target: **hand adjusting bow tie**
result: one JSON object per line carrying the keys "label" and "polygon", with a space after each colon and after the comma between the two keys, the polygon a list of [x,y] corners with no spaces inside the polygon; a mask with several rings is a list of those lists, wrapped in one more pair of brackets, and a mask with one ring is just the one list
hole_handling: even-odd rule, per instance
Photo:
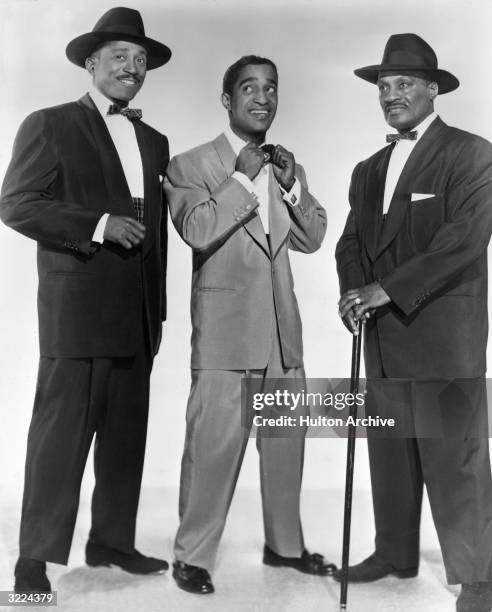
{"label": "hand adjusting bow tie", "polygon": [[389,143],[397,142],[401,140],[416,140],[417,138],[418,132],[415,130],[408,132],[400,134],[401,133],[391,134],[387,134],[386,137],[386,142]]}
{"label": "hand adjusting bow tie", "polygon": [[117,104],[111,104],[108,109],[107,114],[108,115],[120,114],[126,117],[128,120],[133,121],[137,120],[142,119],[142,110],[140,109],[123,107]]}

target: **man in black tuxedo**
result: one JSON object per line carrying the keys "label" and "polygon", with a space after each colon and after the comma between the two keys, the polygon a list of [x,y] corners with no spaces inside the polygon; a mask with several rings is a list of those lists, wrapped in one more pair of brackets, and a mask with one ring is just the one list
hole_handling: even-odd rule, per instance
{"label": "man in black tuxedo", "polygon": [[378,432],[367,430],[376,530],[375,554],[349,569],[348,581],[367,582],[392,574],[402,579],[417,575],[419,559],[419,528],[423,483],[426,485],[449,584],[463,584],[457,604],[457,612],[490,611],[492,604],[492,487],[488,446],[487,405],[484,375],[488,324],[487,311],[487,248],[492,230],[492,145],[484,139],[446,125],[434,112],[434,99],[459,87],[455,76],[439,68],[433,48],[413,33],[390,36],[381,64],[355,70],[356,75],[378,86],[381,105],[387,122],[398,132],[387,137],[390,144],[354,168],[350,190],[350,213],[336,252],[341,291],[340,313],[347,327],[356,333],[356,320],[368,316],[365,332],[365,360],[369,391],[367,408],[408,426],[392,439],[377,439]]}
{"label": "man in black tuxedo", "polygon": [[0,216],[7,225],[38,242],[40,364],[33,414],[28,439],[20,540],[20,556],[15,568],[15,591],[50,591],[45,561],[67,564],[76,517],[81,480],[91,442],[95,433],[95,486],[92,503],[92,526],[86,549],[86,562],[93,567],[115,565],[135,574],[159,573],[168,568],[167,562],[142,555],[134,547],[136,519],[146,439],[150,372],[160,341],[165,311],[166,227],[167,215],[160,184],[168,162],[168,139],[141,121],[141,111],[127,107],[142,86],[147,71],[165,64],[172,54],[166,46],[145,36],[141,15],[133,9],[115,8],[104,14],[91,32],[75,38],[67,47],[67,59],[88,71],[94,81],[92,91],[75,102],[34,112],[23,122],[15,141],[12,159],[4,180],[0,204]]}

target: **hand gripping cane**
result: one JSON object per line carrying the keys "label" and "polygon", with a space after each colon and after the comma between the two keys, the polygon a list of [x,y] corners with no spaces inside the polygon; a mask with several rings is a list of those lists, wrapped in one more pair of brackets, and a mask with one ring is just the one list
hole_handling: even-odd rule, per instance
{"label": "hand gripping cane", "polygon": [[[356,425],[349,423],[348,432],[346,474],[344,509],[343,545],[342,556],[342,576],[340,594],[340,611],[345,611],[347,607],[348,573],[351,522],[352,502],[353,480],[355,449],[356,433]],[[355,396],[359,390],[359,380],[362,334],[362,320],[358,320],[358,335],[353,335],[351,374],[350,393]],[[357,405],[355,400],[349,408],[349,415],[352,423],[354,423],[357,415]]]}

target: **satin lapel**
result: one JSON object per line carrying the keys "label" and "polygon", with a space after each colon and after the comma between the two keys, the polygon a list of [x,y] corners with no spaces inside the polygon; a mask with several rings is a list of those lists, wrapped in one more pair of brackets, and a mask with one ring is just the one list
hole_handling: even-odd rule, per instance
{"label": "satin lapel", "polygon": [[153,246],[157,233],[155,230],[156,221],[159,217],[158,212],[154,208],[161,205],[161,201],[154,201],[152,197],[153,192],[152,185],[152,181],[158,180],[158,176],[153,176],[153,170],[156,166],[152,162],[152,149],[151,144],[148,139],[147,132],[142,124],[138,121],[134,121],[133,124],[142,161],[144,180],[144,224],[146,227],[146,239],[144,243],[144,254],[148,252]]}
{"label": "satin lapel", "polygon": [[[93,103],[89,95],[86,95],[78,101],[83,109],[87,122],[95,147],[99,154],[99,158],[108,193],[108,206],[107,213],[133,216],[134,214],[131,196],[120,160],[120,159],[105,123],[99,112]],[[84,123],[81,127],[83,131],[87,132],[87,125]]]}
{"label": "satin lapel", "polygon": [[[233,174],[235,167],[236,156],[225,135],[221,134],[212,143],[216,150],[224,170],[224,176],[221,181],[228,179]],[[255,214],[249,221],[244,224],[244,228],[266,253],[270,258],[270,251],[265,232],[259,214]],[[221,177],[218,177],[220,183]]]}
{"label": "satin lapel", "polygon": [[385,180],[389,162],[394,145],[384,148],[380,155],[374,157],[368,170],[364,195],[363,207],[361,216],[364,240],[365,245],[370,258],[374,261],[376,257],[381,230],[384,190]]}
{"label": "satin lapel", "polygon": [[269,189],[269,223],[271,258],[274,259],[279,249],[287,237],[290,230],[290,217],[286,207],[289,206],[283,200],[281,195],[279,186],[273,174],[271,163],[268,165]]}
{"label": "satin lapel", "polygon": [[420,140],[416,144],[403,168],[395,189],[381,236],[377,251],[377,255],[384,251],[394,238],[400,227],[404,219],[410,202],[411,191],[411,183],[427,162],[424,153],[434,141],[437,133],[445,124],[438,116],[430,125]]}

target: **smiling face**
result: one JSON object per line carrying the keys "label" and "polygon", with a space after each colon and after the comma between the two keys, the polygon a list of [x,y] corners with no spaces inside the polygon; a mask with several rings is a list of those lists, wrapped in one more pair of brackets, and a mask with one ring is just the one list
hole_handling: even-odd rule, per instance
{"label": "smiling face", "polygon": [[433,112],[433,101],[438,92],[438,84],[410,74],[404,74],[380,73],[377,83],[379,90],[379,99],[387,123],[400,132],[406,132],[414,128]]}
{"label": "smiling face", "polygon": [[142,86],[146,75],[147,67],[147,52],[143,47],[137,44],[125,41],[112,41],[97,49],[86,61],[86,67],[92,76],[95,87],[106,97],[116,102],[127,103],[134,98]]}
{"label": "smiling face", "polygon": [[247,64],[240,72],[232,88],[232,93],[222,93],[222,103],[229,113],[231,129],[243,140],[261,143],[275,116],[277,108],[277,73],[273,66],[266,64]]}

